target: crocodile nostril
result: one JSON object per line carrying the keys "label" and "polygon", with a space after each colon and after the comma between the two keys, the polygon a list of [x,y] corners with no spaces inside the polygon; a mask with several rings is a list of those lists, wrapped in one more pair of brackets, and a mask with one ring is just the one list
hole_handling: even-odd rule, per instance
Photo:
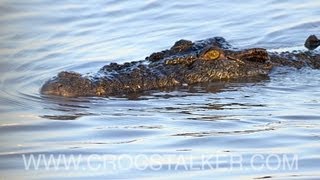
{"label": "crocodile nostril", "polygon": [[60,89],[64,86],[63,85],[59,83],[57,86],[59,91],[60,90],[62,90]]}

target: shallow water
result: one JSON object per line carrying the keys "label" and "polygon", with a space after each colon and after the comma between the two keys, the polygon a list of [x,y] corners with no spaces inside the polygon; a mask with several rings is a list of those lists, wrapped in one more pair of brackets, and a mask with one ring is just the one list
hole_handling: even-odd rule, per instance
{"label": "shallow water", "polygon": [[[38,90],[46,80],[63,70],[69,70],[85,73],[97,71],[101,66],[110,62],[121,62],[142,59],[153,52],[168,48],[178,39],[198,40],[214,36],[222,36],[238,47],[261,47],[277,51],[289,49],[304,50],[303,43],[308,34],[319,34],[320,20],[320,3],[312,0],[274,1],[276,0],[257,1],[249,0],[245,2],[238,0],[232,2],[199,0],[193,1],[162,1],[152,0],[134,1],[98,0],[87,2],[61,1],[44,0],[16,1],[2,0],[0,4],[0,98],[0,138],[1,142],[0,155],[0,179],[43,178],[115,178],[157,178],[162,179],[175,178],[206,178],[217,177],[225,179],[245,178],[315,179],[319,177],[320,157],[320,108],[319,71],[306,68],[301,70],[283,68],[275,69],[266,81],[217,83],[207,87],[192,87],[170,92],[153,92],[139,97],[117,98],[78,98],[74,99],[41,97]],[[66,169],[63,164],[59,164],[57,169],[47,169],[41,160],[39,168],[26,170],[23,157],[38,156],[39,154],[52,155],[57,159],[58,155],[75,156],[81,155],[79,169],[74,168]],[[293,164],[293,168],[283,168],[284,161],[278,160],[284,156]],[[232,156],[239,159],[242,163],[231,163]],[[130,162],[135,156],[138,160],[138,165]],[[203,162],[203,156],[210,159],[210,163]],[[121,162],[116,167],[111,166],[115,162]],[[114,161],[102,159],[107,156]],[[105,161],[107,166],[100,167]]]}

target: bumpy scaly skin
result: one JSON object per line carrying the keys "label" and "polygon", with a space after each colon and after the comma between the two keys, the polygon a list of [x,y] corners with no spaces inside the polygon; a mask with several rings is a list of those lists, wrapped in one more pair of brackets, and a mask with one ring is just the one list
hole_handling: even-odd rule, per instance
{"label": "bumpy scaly skin", "polygon": [[310,35],[306,40],[304,45],[305,45],[306,48],[310,50],[314,50],[315,49],[319,46],[320,46],[320,40],[316,37],[318,36],[312,35]]}
{"label": "bumpy scaly skin", "polygon": [[299,68],[305,66],[309,66],[313,68],[320,68],[320,56],[309,52],[297,52],[271,53],[261,48],[256,48],[240,50],[234,48],[221,37],[216,37],[205,40],[193,42],[185,40],[178,41],[168,50],[157,52],[152,54],[144,60],[131,62],[122,64],[112,63],[103,67],[94,75],[90,76],[86,76],[73,72],[60,72],[57,76],[46,82],[40,90],[42,94],[49,95],[54,95],[70,97],[85,96],[105,96],[125,94],[145,91],[147,90],[160,89],[181,86],[187,84],[191,84],[208,82],[231,79],[257,77],[267,76],[271,69],[275,66],[289,66]]}

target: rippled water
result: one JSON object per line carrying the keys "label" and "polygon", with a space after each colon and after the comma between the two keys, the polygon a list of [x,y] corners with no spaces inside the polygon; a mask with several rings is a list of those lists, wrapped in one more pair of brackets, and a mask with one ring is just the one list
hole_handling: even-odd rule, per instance
{"label": "rippled water", "polygon": [[[319,176],[320,158],[320,108],[319,71],[306,68],[301,70],[283,68],[274,70],[269,79],[259,81],[219,83],[206,87],[191,87],[171,92],[155,92],[139,97],[117,98],[45,98],[40,96],[39,89],[43,82],[63,70],[70,70],[84,73],[97,71],[101,66],[112,61],[121,62],[141,59],[153,52],[168,48],[178,39],[198,40],[214,36],[223,36],[235,46],[242,47],[262,47],[273,50],[294,49],[303,50],[303,42],[309,34],[319,34],[320,20],[320,5],[319,1],[305,0],[277,1],[273,0],[257,1],[222,1],[218,0],[172,1],[145,0],[137,1],[98,0],[85,2],[44,0],[36,1],[1,0],[0,5],[0,91],[0,141],[0,179],[25,178],[109,178],[207,178],[218,177],[227,179],[232,178],[273,178],[286,179],[290,178],[315,179]],[[119,157],[125,155],[132,157],[157,155],[161,156],[170,155],[169,161],[157,161],[160,168],[155,170],[148,168],[143,169],[132,166],[128,168],[98,168],[86,170],[88,157],[94,154],[98,157],[105,155]],[[84,155],[80,169],[45,169],[43,165],[38,169],[25,170],[22,155],[32,155],[46,154]],[[216,168],[206,167],[197,169],[183,168],[188,163],[175,159],[181,155],[184,158],[191,158],[193,163],[200,166],[202,155],[228,158],[241,155],[243,168],[230,169],[230,161],[212,161]],[[293,155],[298,156],[298,168],[294,169],[274,168],[278,160],[274,157],[267,163],[266,158],[271,155],[288,155],[288,160],[295,160]],[[269,162],[273,168],[254,169],[251,163],[252,159],[267,166]],[[91,158],[92,163],[95,168],[103,160]],[[263,155],[263,158],[253,158],[255,154]],[[169,164],[181,166],[170,169]],[[142,165],[153,166],[152,161]]]}

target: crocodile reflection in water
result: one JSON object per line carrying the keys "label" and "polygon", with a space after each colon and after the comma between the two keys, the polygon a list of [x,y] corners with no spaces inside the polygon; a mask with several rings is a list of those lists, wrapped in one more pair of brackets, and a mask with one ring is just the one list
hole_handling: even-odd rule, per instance
{"label": "crocodile reflection in water", "polygon": [[[233,47],[222,37],[215,37],[204,40],[193,42],[186,40],[179,40],[168,50],[157,52],[152,54],[144,60],[129,62],[122,64],[112,63],[101,68],[95,75],[87,76],[72,72],[61,72],[43,85],[40,92],[46,95],[54,95],[70,97],[89,96],[108,96],[135,93],[149,90],[153,90],[194,84],[228,80],[232,79],[263,78],[268,77],[268,75],[273,68],[279,66],[288,66],[298,68],[306,66],[313,68],[320,68],[320,55],[310,51],[300,51],[276,53],[277,52],[269,52],[264,48],[237,49]],[[305,43],[306,47],[310,49],[315,49],[317,45],[316,39],[310,36]]]}

